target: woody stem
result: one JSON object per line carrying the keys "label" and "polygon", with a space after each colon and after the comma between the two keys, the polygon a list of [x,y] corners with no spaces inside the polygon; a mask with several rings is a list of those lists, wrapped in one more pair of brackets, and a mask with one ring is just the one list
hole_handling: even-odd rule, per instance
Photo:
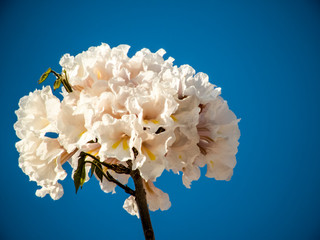
{"label": "woody stem", "polygon": [[146,240],[155,240],[154,234],[152,226],[149,212],[147,203],[146,194],[143,184],[143,180],[140,174],[139,170],[132,170],[130,175],[133,179],[135,187],[135,198],[138,208],[141,221],[144,233],[145,239]]}

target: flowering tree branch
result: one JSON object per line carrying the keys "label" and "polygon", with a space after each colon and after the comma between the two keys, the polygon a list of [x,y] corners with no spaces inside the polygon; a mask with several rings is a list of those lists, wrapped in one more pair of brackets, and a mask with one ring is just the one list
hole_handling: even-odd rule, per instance
{"label": "flowering tree branch", "polygon": [[[104,177],[109,181],[114,183],[124,190],[127,193],[135,197],[135,200],[137,204],[145,237],[146,240],[153,240],[155,239],[147,203],[146,194],[143,184],[143,180],[138,169],[132,171],[132,160],[127,161],[129,168],[126,167],[120,164],[109,164],[104,162],[100,162],[99,158],[85,152],[81,152],[79,156],[78,167],[75,172],[74,179],[75,186],[77,191],[80,185],[82,187],[86,177],[85,165],[86,163],[91,164],[91,177],[94,172],[102,182]],[[101,166],[104,166],[118,173],[123,174],[130,174],[134,182],[135,190],[132,189],[126,185],[124,185],[114,178],[108,171],[104,172]],[[92,161],[84,160],[88,156],[93,159]]]}
{"label": "flowering tree branch", "polygon": [[107,170],[105,174],[100,167],[100,166],[95,163],[91,161],[84,161],[84,163],[89,163],[95,166],[96,169],[99,169],[104,177],[109,181],[114,183],[124,190],[127,193],[131,195],[135,196],[135,191],[131,189],[131,188],[126,185],[124,185],[117,180],[116,180]]}
{"label": "flowering tree branch", "polygon": [[39,84],[45,81],[50,74],[51,73],[52,73],[56,76],[56,80],[53,85],[54,89],[55,90],[59,88],[61,84],[62,83],[68,93],[72,92],[73,91],[71,86],[68,80],[67,74],[65,70],[64,70],[62,74],[59,74],[50,68],[40,77],[40,79],[38,82]]}
{"label": "flowering tree branch", "polygon": [[[131,215],[140,215],[145,238],[151,240],[155,239],[148,210],[168,210],[171,205],[168,195],[152,184],[166,170],[176,173],[182,172],[182,182],[189,189],[192,181],[199,179],[201,173],[200,168],[207,165],[206,177],[230,181],[236,162],[236,155],[240,133],[238,125],[239,120],[229,108],[227,103],[220,95],[222,89],[210,83],[208,75],[204,73],[197,73],[190,65],[175,66],[171,57],[164,59],[165,50],[161,49],[154,53],[144,48],[131,58],[127,56],[129,45],[121,45],[112,49],[106,43],[75,56],[66,53],[60,60],[62,72],[58,73],[49,68],[40,78],[39,83],[44,82],[51,73],[55,78],[53,89],[64,88],[61,100],[53,94],[51,87],[47,86],[21,98],[17,112],[18,121],[13,125],[20,140],[15,146],[20,154],[19,165],[26,174],[41,187],[36,192],[36,196],[43,197],[48,194],[55,200],[61,198],[64,192],[60,181],[65,179],[67,174],[62,165],[69,162],[74,169],[73,175],[76,192],[88,179],[88,169],[101,182],[100,187],[108,193],[118,186],[131,195],[125,201],[123,207]],[[134,190],[125,185],[131,176],[135,186]],[[50,133],[54,133],[58,137],[50,137]]]}
{"label": "flowering tree branch", "polygon": [[83,152],[80,154],[88,156],[97,161],[101,163],[101,165],[102,165],[116,172],[116,173],[123,174],[130,174],[131,170],[131,169],[128,168],[121,164],[111,164],[104,162],[100,162],[99,158],[91,154],[84,152]]}
{"label": "flowering tree branch", "polygon": [[[131,195],[135,196],[135,191],[126,185],[124,185],[114,178],[108,171],[104,172],[101,165],[105,165],[108,169],[109,166],[111,170],[114,170],[119,173],[125,173],[129,171],[130,174],[130,170],[123,166],[124,165],[118,166],[114,164],[103,164],[103,163],[99,161],[99,159],[92,155],[84,152],[81,152],[79,156],[78,165],[74,175],[74,182],[76,190],[76,193],[78,190],[80,186],[82,188],[86,178],[85,164],[87,163],[91,164],[91,176],[95,173],[101,182],[103,181],[103,177],[107,179],[109,182],[113,182],[121,188],[127,193]],[[88,156],[93,157],[93,161],[89,161],[84,159]]]}

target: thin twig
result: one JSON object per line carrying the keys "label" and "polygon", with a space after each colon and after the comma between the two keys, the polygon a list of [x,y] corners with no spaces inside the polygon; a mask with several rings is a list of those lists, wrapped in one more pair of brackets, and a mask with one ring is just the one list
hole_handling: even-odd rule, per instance
{"label": "thin twig", "polygon": [[62,77],[61,81],[67,91],[67,92],[71,93],[69,92],[73,92],[72,87],[70,85],[68,80],[66,71],[64,69],[63,73],[64,71],[64,77]]}
{"label": "thin twig", "polygon": [[58,78],[62,77],[61,76],[61,74],[59,74],[53,70],[51,68],[51,72]]}
{"label": "thin twig", "polygon": [[131,195],[135,196],[135,191],[131,189],[131,188],[126,185],[124,185],[117,180],[108,172],[106,172],[107,174],[104,173],[104,172],[98,165],[91,161],[84,161],[84,163],[89,163],[95,165],[95,167],[99,169],[102,173],[105,178],[109,181],[114,183],[124,190],[127,193]]}
{"label": "thin twig", "polygon": [[119,164],[111,164],[103,162],[100,161],[100,159],[88,153],[84,152],[82,153],[88,156],[101,163],[101,164],[109,169],[110,169],[119,174],[130,174],[131,170],[123,165]]}

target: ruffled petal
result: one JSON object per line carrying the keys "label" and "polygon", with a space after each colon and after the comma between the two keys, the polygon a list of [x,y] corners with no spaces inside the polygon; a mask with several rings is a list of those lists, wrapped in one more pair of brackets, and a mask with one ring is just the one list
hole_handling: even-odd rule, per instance
{"label": "ruffled petal", "polygon": [[[165,50],[161,49],[154,53],[144,47],[131,58],[127,56],[130,45],[121,45],[111,48],[105,43],[74,56],[65,53],[60,62],[73,91],[69,92],[62,87],[62,101],[53,96],[50,86],[34,92],[20,99],[19,108],[16,112],[18,119],[14,126],[18,137],[22,139],[16,145],[20,155],[20,166],[27,175],[41,187],[36,194],[41,197],[49,194],[54,199],[60,198],[64,190],[58,181],[64,179],[66,174],[61,165],[68,160],[73,169],[73,175],[77,167],[80,153],[85,152],[93,155],[102,162],[132,166],[133,170],[138,169],[144,181],[150,210],[167,209],[171,206],[168,195],[152,184],[166,170],[176,173],[183,172],[182,179],[184,185],[190,189],[191,182],[199,179],[201,173],[200,168],[207,165],[207,177],[212,177],[218,180],[230,180],[235,166],[240,134],[237,117],[229,108],[227,102],[220,97],[221,89],[210,83],[208,75],[204,73],[197,73],[190,65],[175,66],[173,58],[164,59]],[[110,174],[121,183],[126,184],[130,175],[119,174],[103,166],[103,171]],[[137,208],[133,197],[128,197],[123,207],[131,214],[137,215]],[[104,178],[100,184],[102,191],[114,193],[116,185]],[[85,163],[86,181],[89,180],[90,163]],[[50,132],[58,134],[57,138],[48,138]],[[89,156],[86,160],[91,161]]]}
{"label": "ruffled petal", "polygon": [[40,90],[36,90],[28,95],[20,99],[19,105],[19,109],[15,112],[19,120],[14,124],[14,128],[18,137],[21,139],[25,138],[30,131],[31,131],[38,135],[44,136],[48,132],[56,132],[56,125],[57,115],[59,111],[60,105],[59,99],[52,94],[51,88],[48,86]]}
{"label": "ruffled petal", "polygon": [[64,170],[61,165],[65,162],[66,152],[60,145],[57,139],[53,139],[45,137],[39,137],[33,134],[34,133],[29,133],[25,138],[17,143],[16,146],[20,154],[19,161],[19,166],[25,174],[29,176],[30,180],[37,182],[38,185],[42,187],[41,189],[37,191],[36,195],[42,197],[48,193],[54,199],[58,199],[63,195],[63,191],[62,187],[57,181],[65,179],[67,174]]}
{"label": "ruffled petal", "polygon": [[171,207],[171,202],[170,202],[168,194],[155,187],[152,181],[145,182],[145,180],[143,183],[146,191],[146,195],[148,206],[151,211],[162,210],[162,211],[167,210]]}
{"label": "ruffled petal", "polygon": [[135,200],[135,197],[133,196],[131,196],[127,198],[124,203],[123,208],[130,214],[134,216],[134,215],[138,217],[136,218],[140,218],[137,204]]}

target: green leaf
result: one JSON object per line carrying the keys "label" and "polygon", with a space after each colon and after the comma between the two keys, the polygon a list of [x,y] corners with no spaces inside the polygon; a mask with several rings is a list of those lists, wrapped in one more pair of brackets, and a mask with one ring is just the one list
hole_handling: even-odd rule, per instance
{"label": "green leaf", "polygon": [[47,68],[49,69],[44,73],[43,73],[38,82],[40,85],[43,81],[44,82],[51,72],[52,71],[51,68]]}
{"label": "green leaf", "polygon": [[61,83],[61,79],[59,78],[57,78],[56,81],[55,81],[53,86],[54,90],[58,89],[60,87]]}

